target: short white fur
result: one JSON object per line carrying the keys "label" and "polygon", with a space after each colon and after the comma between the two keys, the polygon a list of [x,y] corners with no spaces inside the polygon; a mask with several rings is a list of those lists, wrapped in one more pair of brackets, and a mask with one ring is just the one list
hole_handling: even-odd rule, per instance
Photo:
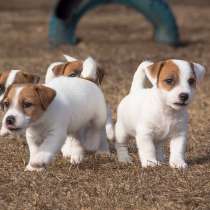
{"label": "short white fur", "polygon": [[[88,57],[88,58],[84,60],[83,65],[82,71],[81,73],[81,77],[86,78],[93,79],[91,80],[96,80],[97,74],[97,64],[93,58],[92,57]],[[112,112],[110,107],[108,103],[107,105],[107,120],[105,128],[106,132],[107,138],[112,141],[114,138],[114,128],[112,118]],[[53,79],[57,77],[52,70],[53,70],[54,67],[61,64],[64,64],[64,62],[57,62],[53,63],[48,67],[47,72],[45,78],[45,83],[47,83],[51,81]],[[109,148],[107,143],[101,142],[100,153],[109,153]],[[62,148],[63,155],[67,157],[70,156],[70,155],[67,148],[69,148],[69,143],[67,143],[68,144],[65,144],[63,150]],[[71,62],[79,60],[76,58],[65,54],[64,57],[68,62]]]}
{"label": "short white fur", "polygon": [[[125,97],[123,98],[118,107],[117,114],[117,120],[115,128],[117,154],[119,161],[126,162],[131,162],[131,158],[128,153],[127,144],[127,140],[129,136],[135,137],[139,156],[141,161],[142,167],[155,166],[164,161],[163,145],[166,140],[170,139],[170,154],[169,163],[171,167],[178,168],[186,168],[187,164],[185,160],[185,156],[187,140],[187,135],[188,119],[187,106],[179,107],[173,104],[178,101],[178,96],[181,92],[185,92],[189,94],[189,98],[187,104],[191,103],[194,93],[194,89],[189,85],[188,80],[192,72],[189,62],[181,60],[170,60],[178,66],[180,74],[180,82],[176,87],[169,91],[163,90],[157,87],[157,78],[152,78],[150,74],[150,68],[147,68],[154,63],[146,61],[140,64],[134,76],[130,93]],[[203,78],[205,72],[205,68],[202,65],[194,63],[194,70],[196,75],[197,83],[199,83]],[[153,87],[148,89],[143,88],[144,78],[145,80],[145,74],[153,85]]]}
{"label": "short white fur", "polygon": [[[73,153],[71,162],[77,162],[82,160],[84,155],[83,153],[85,148],[81,145],[81,141],[88,142],[88,145],[93,145],[91,149],[96,151],[100,145],[101,135],[103,132],[106,120],[106,106],[103,94],[99,88],[94,83],[78,78],[58,77],[45,85],[56,91],[56,96],[42,116],[35,122],[31,123],[29,119],[22,113],[16,116],[16,120],[20,122],[18,126],[26,129],[26,137],[30,153],[30,158],[26,170],[37,170],[35,171],[43,170],[50,162],[53,158],[56,152],[60,151],[67,137],[74,137],[74,142],[72,143],[77,145]],[[5,120],[9,113],[13,115],[20,112],[17,103],[19,94],[17,94],[12,101],[13,105],[9,108],[4,117],[2,126],[2,130],[6,130]],[[81,130],[86,130],[86,134],[82,135]],[[77,147],[77,151],[75,151]]]}

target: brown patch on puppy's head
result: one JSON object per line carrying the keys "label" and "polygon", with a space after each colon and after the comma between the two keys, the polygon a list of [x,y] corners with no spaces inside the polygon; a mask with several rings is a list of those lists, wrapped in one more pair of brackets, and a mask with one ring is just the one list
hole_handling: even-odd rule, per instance
{"label": "brown patch on puppy's head", "polygon": [[52,71],[53,71],[56,76],[80,76],[80,74],[82,70],[82,61],[75,61],[71,62],[66,62],[68,63],[58,65],[54,67]]}
{"label": "brown patch on puppy's head", "polygon": [[64,70],[64,76],[76,76],[78,75],[79,77],[82,70],[82,66],[83,62],[79,61],[75,61],[73,62],[69,62],[65,69]]}
{"label": "brown patch on puppy's head", "polygon": [[32,120],[33,121],[37,120],[48,107],[51,103],[56,95],[56,91],[48,87],[41,85],[24,85],[22,90],[21,91],[18,99],[18,103],[20,107],[20,108],[24,113],[25,115],[29,116]]}
{"label": "brown patch on puppy's head", "polygon": [[40,78],[39,76],[32,74],[21,71],[20,71],[18,72],[17,72],[14,82],[16,84],[32,83],[35,84],[39,82]]}
{"label": "brown patch on puppy's head", "polygon": [[1,110],[5,112],[6,112],[9,107],[11,103],[14,98],[16,91],[16,86],[14,85],[10,85],[6,90],[3,98],[2,99],[0,103],[1,107]]}
{"label": "brown patch on puppy's head", "polygon": [[175,86],[179,84],[180,76],[180,71],[177,65],[173,62],[169,60],[165,61],[161,71],[160,71],[158,83],[159,87],[165,90],[169,91],[175,87]]}
{"label": "brown patch on puppy's head", "polygon": [[152,79],[154,79],[156,82],[157,87],[165,90],[168,91],[172,90],[179,82],[179,69],[177,65],[173,62],[170,60],[165,60],[167,61],[162,61],[152,64],[149,68],[150,75]]}
{"label": "brown patch on puppy's head", "polygon": [[80,77],[80,78],[88,80],[93,82],[99,85],[101,84],[104,76],[104,70],[102,68],[98,67],[96,73],[96,78],[82,77],[81,74],[83,66],[83,62],[81,61],[73,61],[71,62],[67,62],[64,64],[60,64],[54,67],[52,70],[54,72],[55,76],[61,76],[76,77]]}

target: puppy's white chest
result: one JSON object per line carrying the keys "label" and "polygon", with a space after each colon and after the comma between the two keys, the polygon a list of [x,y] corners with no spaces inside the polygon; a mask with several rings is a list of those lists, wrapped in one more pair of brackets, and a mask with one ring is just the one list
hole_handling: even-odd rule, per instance
{"label": "puppy's white chest", "polygon": [[154,132],[155,140],[158,141],[165,140],[166,138],[170,138],[173,134],[179,131],[181,120],[178,119],[174,116],[169,116],[161,115],[157,121],[155,125]]}

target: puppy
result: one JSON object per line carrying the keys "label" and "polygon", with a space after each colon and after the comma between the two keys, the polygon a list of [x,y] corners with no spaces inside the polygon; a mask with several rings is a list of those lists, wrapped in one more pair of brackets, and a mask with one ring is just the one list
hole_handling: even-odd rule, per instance
{"label": "puppy", "polygon": [[[33,171],[40,171],[49,164],[56,152],[59,152],[67,136],[74,136],[74,142],[78,149],[71,157],[73,159],[78,159],[83,157],[83,147],[80,142],[80,138],[85,138],[84,142],[92,146],[91,150],[97,150],[100,143],[101,134],[106,122],[106,106],[104,97],[102,91],[93,82],[78,78],[58,77],[45,85],[29,84],[13,85],[8,88],[4,96],[2,104],[5,114],[3,120],[1,131],[1,135],[5,135],[9,132],[17,132],[26,128],[26,138],[30,153],[30,158],[26,170]],[[86,131],[84,136],[80,131],[84,129]]]}
{"label": "puppy", "polygon": [[33,83],[34,84],[39,82],[40,78],[39,76],[24,72],[25,71],[17,70],[8,70],[0,73],[0,102],[4,96],[4,94],[6,90],[10,85],[15,84]]}
{"label": "puppy", "polygon": [[[29,73],[27,73],[21,70],[7,70],[0,73],[0,103],[3,98],[5,93],[5,92],[10,85],[15,84],[20,84],[31,83],[35,84],[39,82],[40,78],[39,76]],[[15,136],[17,141],[21,143],[25,143],[24,142],[22,134],[20,134]],[[10,136],[10,138],[13,138],[13,136]]]}
{"label": "puppy", "polygon": [[[64,55],[64,58],[68,61],[66,62],[56,62],[51,64],[48,68],[47,73],[45,79],[45,83],[46,83],[59,76],[78,77],[89,80],[97,84],[97,85],[101,85],[104,75],[104,70],[96,64],[96,62],[90,57],[88,58],[84,61],[79,60],[73,57],[66,55]],[[92,65],[92,67],[88,69],[89,68],[85,68],[83,71],[83,67],[87,66],[91,65]]]}
{"label": "puppy", "polygon": [[[101,85],[104,75],[104,70],[90,57],[83,61],[77,59],[73,57],[64,54],[64,58],[68,61],[66,62],[56,62],[51,64],[48,68],[45,79],[45,83],[47,83],[53,79],[59,76],[78,77],[91,81],[95,83],[99,86]],[[109,105],[107,105],[107,117],[106,130],[107,138],[112,141],[114,138],[114,128],[112,120],[112,113],[111,109]]]}
{"label": "puppy", "polygon": [[[64,56],[67,61],[68,62],[56,62],[51,64],[48,69],[46,74],[45,81],[47,83],[55,78],[60,77],[58,76],[78,77],[93,82],[99,86],[101,85],[104,76],[104,72],[91,57],[88,58],[83,61],[77,60],[76,58],[68,56],[69,55],[64,55]],[[112,120],[112,113],[110,108],[108,104],[107,106],[107,117],[106,126],[105,126],[107,138],[112,141],[114,138],[114,128]],[[71,157],[71,153],[74,152],[74,146],[73,139],[68,138],[63,147],[62,148],[62,152],[65,158],[66,157]],[[109,153],[109,147],[108,142],[103,140],[100,145],[98,153]],[[76,162],[79,163],[79,160]]]}
{"label": "puppy", "polygon": [[[187,139],[188,116],[187,109],[188,106],[192,100],[196,87],[203,78],[204,77],[205,69],[202,65],[196,63],[192,63],[182,60],[172,60],[161,61],[156,63],[148,61],[141,63],[134,76],[130,92],[119,104],[117,114],[117,120],[115,128],[117,153],[119,161],[126,162],[130,162],[131,158],[128,153],[126,142],[128,136],[132,136],[136,138],[139,156],[141,161],[142,167],[154,166],[164,161],[163,146],[164,142],[168,139],[170,139],[170,154],[169,163],[171,167],[178,168],[186,168],[185,155]],[[149,89],[144,89],[144,84],[145,74],[152,84],[154,86]]]}

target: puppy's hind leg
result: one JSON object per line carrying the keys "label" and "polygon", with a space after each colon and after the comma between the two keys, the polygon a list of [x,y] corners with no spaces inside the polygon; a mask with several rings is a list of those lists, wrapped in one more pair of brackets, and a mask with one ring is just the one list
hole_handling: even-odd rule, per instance
{"label": "puppy's hind leg", "polygon": [[101,128],[97,128],[97,127],[93,125],[89,127],[88,126],[87,131],[85,137],[84,146],[87,151],[97,151],[100,145],[101,133]]}
{"label": "puppy's hind leg", "polygon": [[158,142],[155,144],[156,152],[156,156],[158,161],[163,163],[165,160],[164,150],[163,146],[163,142]]}
{"label": "puppy's hind leg", "polygon": [[129,163],[133,160],[132,159],[128,153],[127,140],[127,134],[124,128],[123,127],[123,126],[118,120],[115,126],[115,133],[116,141],[115,146],[117,153],[118,160],[121,162],[128,163]]}
{"label": "puppy's hind leg", "polygon": [[98,149],[97,154],[103,154],[110,155],[109,144],[106,137],[106,133],[105,129],[106,128],[102,129],[101,133],[100,144]]}

